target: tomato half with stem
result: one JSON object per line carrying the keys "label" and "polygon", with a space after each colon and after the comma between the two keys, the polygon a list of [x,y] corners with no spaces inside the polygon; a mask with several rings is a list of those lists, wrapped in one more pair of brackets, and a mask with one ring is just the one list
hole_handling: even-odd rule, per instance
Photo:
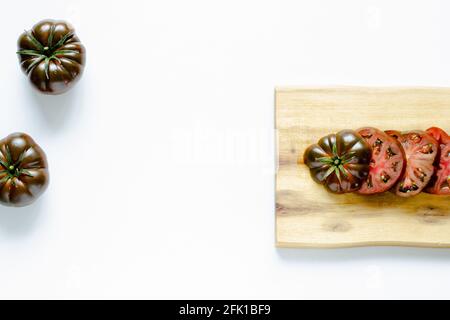
{"label": "tomato half with stem", "polygon": [[371,151],[370,147],[364,139],[356,132],[352,130],[343,130],[335,134],[330,134],[320,139],[317,144],[313,144],[306,149],[303,158],[303,162],[309,167],[311,176],[314,181],[325,186],[328,191],[335,193],[344,193],[356,191],[361,187],[361,183],[366,179],[369,171],[369,164],[371,156]]}
{"label": "tomato half with stem", "polygon": [[438,154],[439,146],[435,138],[426,132],[417,130],[404,133],[391,130],[386,132],[396,138],[402,146],[405,153],[406,162],[406,166],[404,174],[399,180],[395,187],[395,192],[398,196],[405,197],[413,196],[418,194],[426,187],[433,175],[434,171],[434,162]]}
{"label": "tomato half with stem", "polygon": [[426,191],[433,194],[442,195],[450,195],[450,138],[448,134],[443,130],[436,127],[432,127],[426,131],[437,140],[439,144],[439,156],[435,162],[435,173],[426,189]]}
{"label": "tomato half with stem", "polygon": [[376,128],[370,127],[367,127],[356,130],[367,142],[371,146],[372,154],[369,173],[367,178],[363,183],[361,187],[358,191],[359,194],[367,195],[381,193],[387,191],[392,188],[402,175],[405,167],[405,158],[403,150],[397,139]]}

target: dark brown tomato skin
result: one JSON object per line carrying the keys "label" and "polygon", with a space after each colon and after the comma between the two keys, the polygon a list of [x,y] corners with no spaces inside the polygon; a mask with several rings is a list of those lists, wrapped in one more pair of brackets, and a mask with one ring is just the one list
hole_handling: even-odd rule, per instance
{"label": "dark brown tomato skin", "polygon": [[426,189],[426,192],[439,195],[450,195],[450,138],[447,133],[443,130],[437,127],[433,127],[425,130],[438,141],[439,145],[439,155],[436,159],[435,164],[435,173]]}
{"label": "dark brown tomato skin", "polygon": [[404,133],[400,133],[394,130],[385,131],[392,136],[397,137],[405,153],[406,163],[404,174],[399,180],[394,189],[397,196],[404,197],[410,197],[419,194],[427,185],[430,181],[434,173],[434,162],[438,154],[439,148],[438,142],[429,134],[423,131],[417,130]]}
{"label": "dark brown tomato skin", "polygon": [[370,169],[368,177],[357,192],[363,195],[377,194],[387,191],[392,188],[402,175],[405,167],[405,157],[402,146],[400,144],[395,138],[376,128],[367,127],[356,130],[367,142],[371,146],[372,152],[372,156],[370,164]]}
{"label": "dark brown tomato skin", "polygon": [[22,70],[28,77],[34,87],[39,91],[45,94],[55,95],[64,93],[72,87],[80,78],[84,69],[86,58],[85,49],[76,35],[75,31],[71,25],[64,21],[54,20],[43,20],[35,25],[31,30],[23,33],[18,40],[18,55]]}
{"label": "dark brown tomato skin", "polygon": [[48,165],[45,153],[35,142],[30,136],[24,133],[13,133],[0,141],[0,203],[9,206],[20,207],[28,205],[32,203],[47,189],[49,182],[49,176]]}
{"label": "dark brown tomato skin", "polygon": [[330,134],[320,139],[317,144],[313,144],[307,148],[303,156],[303,162],[309,167],[311,176],[314,181],[325,186],[328,191],[339,194],[356,191],[361,187],[361,183],[366,179],[369,171],[369,164],[371,155],[371,151],[369,146],[363,138],[356,132],[352,130],[343,130],[335,134]]}

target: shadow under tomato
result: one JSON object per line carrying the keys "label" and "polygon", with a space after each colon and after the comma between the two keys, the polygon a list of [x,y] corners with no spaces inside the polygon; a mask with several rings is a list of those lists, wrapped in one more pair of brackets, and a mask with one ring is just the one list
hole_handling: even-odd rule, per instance
{"label": "shadow under tomato", "polygon": [[38,199],[32,204],[28,206],[16,208],[17,207],[9,207],[1,205],[0,208],[0,232],[5,234],[18,236],[27,234],[33,230],[36,224],[40,217],[44,207],[44,203],[45,199],[42,198]]}
{"label": "shadow under tomato", "polygon": [[46,126],[51,129],[56,131],[60,130],[69,123],[71,118],[76,114],[76,108],[81,108],[82,106],[81,98],[83,94],[84,86],[80,83],[76,83],[74,87],[65,93],[60,95],[49,95],[43,94],[32,88],[29,90],[31,98],[34,103],[38,105],[41,112],[37,112],[41,114]]}

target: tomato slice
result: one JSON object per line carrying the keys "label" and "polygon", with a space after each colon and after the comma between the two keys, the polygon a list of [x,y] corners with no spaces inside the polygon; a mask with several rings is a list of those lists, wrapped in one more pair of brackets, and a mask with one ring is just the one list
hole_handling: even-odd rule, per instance
{"label": "tomato slice", "polygon": [[401,134],[401,132],[396,130],[386,130],[385,133],[394,138],[398,140],[400,138]]}
{"label": "tomato slice", "polygon": [[413,196],[419,194],[427,185],[432,177],[434,172],[434,168],[433,164],[438,154],[439,146],[435,138],[426,132],[417,130],[404,133],[401,133],[397,131],[390,130],[385,132],[397,138],[403,148],[406,159],[406,166],[404,174],[399,180],[395,187],[395,192],[398,196],[405,197]]}
{"label": "tomato slice", "polygon": [[440,150],[440,156],[436,159],[435,164],[436,171],[427,188],[426,187],[426,191],[433,194],[442,195],[450,195],[450,138],[447,133],[443,130],[436,127],[432,127],[426,131],[438,141]]}
{"label": "tomato slice", "polygon": [[402,147],[398,141],[384,132],[378,129],[370,127],[358,129],[357,131],[368,143],[371,147],[372,153],[368,178],[363,183],[361,187],[357,192],[366,195],[381,193],[391,189],[400,178],[403,173],[405,165],[405,156]]}

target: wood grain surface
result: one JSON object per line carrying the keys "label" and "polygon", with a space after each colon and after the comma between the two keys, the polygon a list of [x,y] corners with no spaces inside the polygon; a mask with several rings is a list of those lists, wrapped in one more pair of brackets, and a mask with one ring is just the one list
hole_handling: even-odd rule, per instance
{"label": "wood grain surface", "polygon": [[347,247],[354,246],[387,245],[434,247],[450,247],[450,197],[430,195],[424,193],[408,199],[397,197],[391,193],[371,196],[362,196],[354,194],[336,195],[328,193],[323,187],[315,183],[310,177],[308,168],[302,163],[297,164],[307,146],[315,142],[324,135],[347,128],[354,129],[365,126],[372,126],[385,130],[390,129],[405,130],[420,129],[424,130],[432,126],[438,126],[450,132],[450,88],[384,88],[335,87],[331,88],[277,88],[275,93],[278,160],[276,183],[276,244],[280,247]]}

